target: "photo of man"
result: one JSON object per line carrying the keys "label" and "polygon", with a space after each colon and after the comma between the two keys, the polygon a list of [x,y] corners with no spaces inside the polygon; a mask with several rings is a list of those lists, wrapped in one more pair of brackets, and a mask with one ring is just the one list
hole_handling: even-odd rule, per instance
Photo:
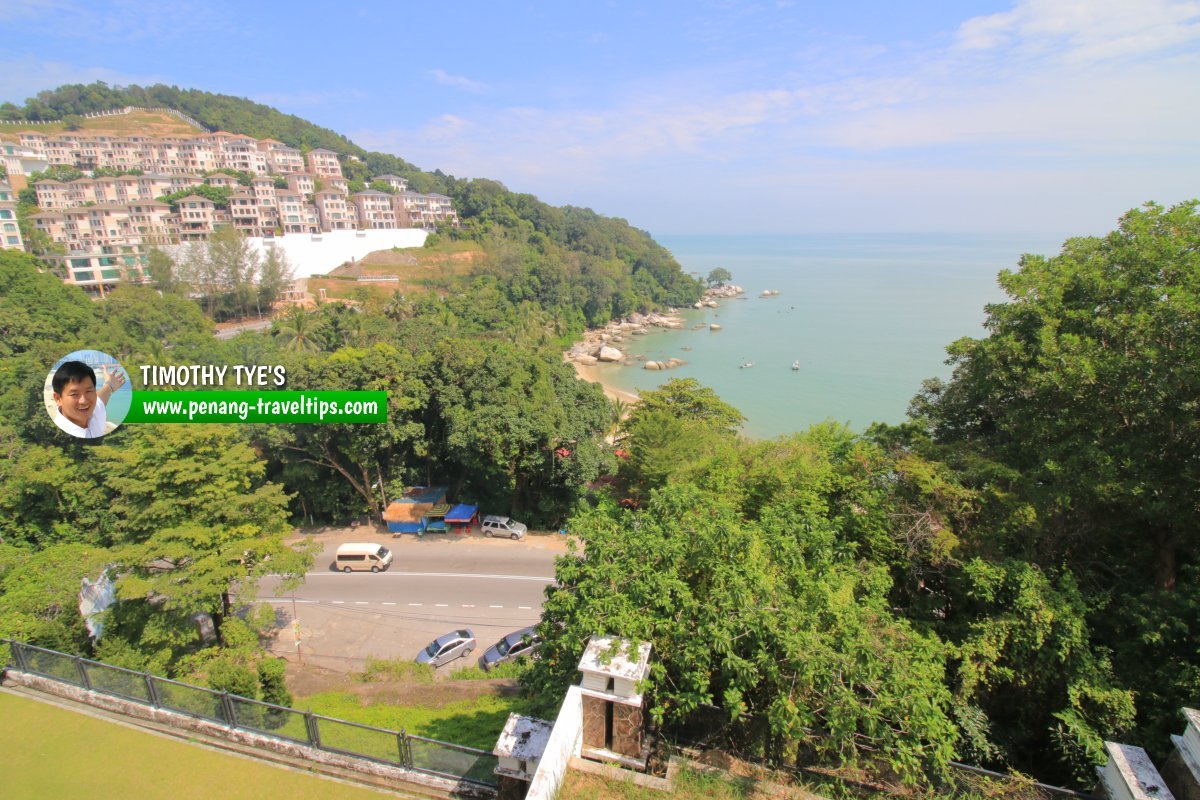
{"label": "photo of man", "polygon": [[65,432],[77,438],[98,438],[115,429],[124,416],[114,420],[109,420],[109,408],[113,395],[127,383],[127,376],[122,368],[108,357],[109,362],[99,365],[99,377],[96,368],[75,357],[80,354],[73,353],[55,367],[48,379],[50,398],[53,403],[53,410],[47,405],[54,423]]}

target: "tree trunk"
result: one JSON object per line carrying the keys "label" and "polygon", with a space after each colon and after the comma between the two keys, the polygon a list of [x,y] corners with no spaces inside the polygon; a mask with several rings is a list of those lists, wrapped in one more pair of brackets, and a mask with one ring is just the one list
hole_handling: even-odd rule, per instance
{"label": "tree trunk", "polygon": [[1177,570],[1177,549],[1178,539],[1170,532],[1156,534],[1155,541],[1155,551],[1154,576],[1156,588],[1161,591],[1174,591],[1176,586]]}

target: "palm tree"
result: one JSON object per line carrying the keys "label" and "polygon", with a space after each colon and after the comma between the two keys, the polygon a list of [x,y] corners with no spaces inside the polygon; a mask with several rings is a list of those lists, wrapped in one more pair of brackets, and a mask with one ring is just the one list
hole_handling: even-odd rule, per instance
{"label": "palm tree", "polygon": [[609,437],[614,438],[619,431],[625,418],[631,410],[631,404],[619,398],[609,398],[609,404],[610,416]]}
{"label": "palm tree", "polygon": [[285,349],[294,352],[317,352],[321,350],[321,345],[314,337],[318,326],[311,315],[301,307],[295,306],[279,324],[277,335]]}

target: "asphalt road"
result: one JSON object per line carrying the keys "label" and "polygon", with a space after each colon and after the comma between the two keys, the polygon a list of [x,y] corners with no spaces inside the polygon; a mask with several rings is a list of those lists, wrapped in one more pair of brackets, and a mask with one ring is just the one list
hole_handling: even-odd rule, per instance
{"label": "asphalt road", "polygon": [[[257,600],[275,608],[278,631],[272,649],[277,654],[344,671],[360,670],[367,657],[412,659],[434,636],[466,626],[474,632],[478,642],[471,657],[440,668],[448,671],[476,663],[484,650],[507,633],[539,621],[545,588],[553,582],[553,559],[565,550],[561,537],[530,537],[520,542],[486,539],[480,535],[393,539],[369,532],[320,538],[322,549],[304,583],[292,590],[281,590],[279,579],[269,578],[260,583]],[[382,573],[358,572],[347,574],[334,571],[332,563],[337,544],[347,541],[376,541],[394,551],[392,568]],[[299,620],[300,647],[298,657],[292,620]]]}

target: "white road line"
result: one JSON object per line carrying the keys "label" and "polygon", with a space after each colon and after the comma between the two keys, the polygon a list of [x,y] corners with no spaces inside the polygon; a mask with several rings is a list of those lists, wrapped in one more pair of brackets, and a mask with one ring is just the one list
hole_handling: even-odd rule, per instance
{"label": "white road line", "polygon": [[339,600],[333,600],[332,603],[335,604],[344,604],[345,601]]}
{"label": "white road line", "polygon": [[423,605],[420,603],[408,603],[408,606],[415,607],[419,607]]}
{"label": "white road line", "polygon": [[518,609],[523,610],[532,610],[532,607],[528,606],[518,606]]}
{"label": "white road line", "polygon": [[498,609],[500,609],[504,607],[501,605],[489,605],[489,608]]}
{"label": "white road line", "polygon": [[357,605],[368,605],[368,601],[355,601],[356,606]]}
{"label": "white road line", "polygon": [[435,607],[448,607],[448,604],[442,603],[437,603],[439,604],[435,604]]}
{"label": "white road line", "polygon": [[476,606],[473,604],[464,604],[460,607],[465,608],[473,608]]}
{"label": "white road line", "polygon": [[386,606],[394,606],[397,604],[394,602],[383,602],[382,604]]}
{"label": "white road line", "polygon": [[[390,577],[394,578],[405,577],[411,578],[418,577],[474,578],[481,579],[530,581],[546,583],[555,583],[555,577],[467,573],[417,572],[389,572],[379,573],[372,576],[371,580]],[[315,572],[305,574],[306,580],[311,578],[330,577],[341,579],[346,578],[342,573],[322,572]]]}

